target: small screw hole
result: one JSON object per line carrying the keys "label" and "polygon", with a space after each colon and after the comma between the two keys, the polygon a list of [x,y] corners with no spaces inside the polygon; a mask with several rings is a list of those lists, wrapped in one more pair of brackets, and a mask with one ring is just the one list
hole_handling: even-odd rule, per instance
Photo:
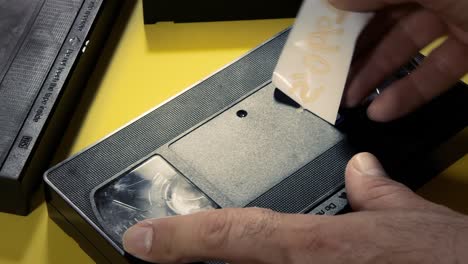
{"label": "small screw hole", "polygon": [[247,117],[248,113],[248,112],[244,110],[240,110],[237,112],[237,116],[241,118],[243,118]]}

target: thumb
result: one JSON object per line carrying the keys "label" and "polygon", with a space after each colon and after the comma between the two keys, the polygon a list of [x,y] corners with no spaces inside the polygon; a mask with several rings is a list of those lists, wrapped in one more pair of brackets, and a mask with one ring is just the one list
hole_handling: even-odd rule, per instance
{"label": "thumb", "polygon": [[428,208],[431,204],[416,194],[407,187],[400,183],[394,181],[388,177],[382,166],[375,156],[369,153],[361,153],[352,158],[346,169],[346,187],[349,200],[353,209],[357,211],[367,210],[400,209]]}

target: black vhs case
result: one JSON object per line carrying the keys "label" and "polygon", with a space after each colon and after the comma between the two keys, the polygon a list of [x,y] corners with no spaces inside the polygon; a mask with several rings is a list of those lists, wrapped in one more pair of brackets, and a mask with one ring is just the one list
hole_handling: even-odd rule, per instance
{"label": "black vhs case", "polygon": [[143,0],[144,19],[146,24],[151,24],[162,21],[185,22],[199,22],[214,21],[237,20],[267,19],[278,18],[292,18],[296,16],[302,3],[302,0],[279,1],[277,0],[256,0],[252,1],[244,0],[233,1],[219,0],[205,0],[195,1],[185,0],[171,1]]}
{"label": "black vhs case", "polygon": [[[468,148],[466,140],[451,146],[451,154],[438,159],[434,153],[462,131],[468,123],[468,90],[465,84],[459,82],[452,90],[418,111],[400,120],[385,124],[372,122],[366,117],[365,108],[342,111],[338,125],[334,127],[307,111],[301,111],[271,85],[270,79],[288,35],[287,30],[240,59],[160,106],[91,147],[51,169],[45,175],[47,200],[49,213],[53,220],[70,235],[99,263],[139,263],[123,252],[120,239],[111,233],[115,228],[103,222],[99,210],[99,195],[102,189],[110,186],[143,163],[156,156],[162,157],[220,207],[263,207],[286,213],[335,214],[346,211],[346,194],[344,190],[344,169],[349,160],[356,152],[367,151],[375,153],[394,178],[414,188],[418,187],[464,154]],[[422,58],[418,57],[398,72],[395,77],[404,77],[416,67]],[[116,219],[122,216],[116,211],[112,211]],[[131,192],[131,188],[119,188]]]}
{"label": "black vhs case", "polygon": [[86,84],[88,76],[94,67],[117,10],[120,1],[110,0],[77,0],[69,1],[47,0],[13,0],[0,2],[0,29],[2,36],[0,54],[0,211],[15,214],[26,215],[40,200],[39,195],[35,195],[43,175],[60,140],[76,102]]}

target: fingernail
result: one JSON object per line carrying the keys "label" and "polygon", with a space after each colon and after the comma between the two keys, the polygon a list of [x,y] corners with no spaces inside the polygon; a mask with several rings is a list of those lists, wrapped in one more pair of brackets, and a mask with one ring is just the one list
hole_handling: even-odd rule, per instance
{"label": "fingernail", "polygon": [[380,163],[377,158],[373,155],[369,153],[362,153],[357,155],[354,159],[352,164],[355,169],[361,173],[369,176],[378,177],[388,177],[385,171]]}
{"label": "fingernail", "polygon": [[123,244],[125,251],[137,257],[141,256],[145,256],[150,253],[152,247],[153,239],[153,227],[151,222],[141,222],[126,231],[123,237]]}

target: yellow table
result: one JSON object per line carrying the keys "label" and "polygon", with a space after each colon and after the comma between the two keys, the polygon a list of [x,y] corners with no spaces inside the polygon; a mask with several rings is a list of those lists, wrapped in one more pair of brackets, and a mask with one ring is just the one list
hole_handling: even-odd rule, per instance
{"label": "yellow table", "polygon": [[[292,19],[257,21],[185,24],[164,23],[145,27],[143,23],[141,1],[126,6],[126,15],[122,15],[92,78],[58,152],[56,161],[62,160],[88,146],[189,86],[212,73],[292,24]],[[19,217],[0,213],[0,263],[92,263],[91,259],[83,252],[75,242],[62,231],[48,218],[45,203],[27,217]],[[468,205],[452,203],[450,198],[467,197],[468,187],[468,177],[460,177],[468,172],[468,155],[426,187],[422,193],[468,213]],[[450,195],[446,195],[442,190],[450,190]]]}

